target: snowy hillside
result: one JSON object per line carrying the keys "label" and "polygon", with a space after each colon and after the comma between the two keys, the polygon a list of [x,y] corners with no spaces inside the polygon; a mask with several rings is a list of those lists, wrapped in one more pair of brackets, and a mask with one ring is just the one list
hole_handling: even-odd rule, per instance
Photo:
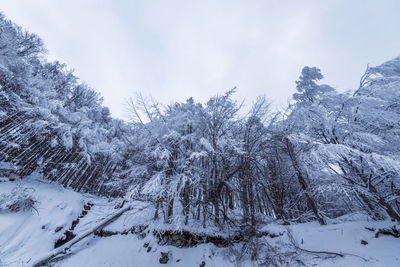
{"label": "snowy hillside", "polygon": [[[106,199],[78,193],[42,179],[39,175],[33,175],[21,181],[10,182],[3,178],[0,187],[0,195],[10,194],[17,187],[25,187],[38,202],[36,210],[16,213],[4,212],[0,213],[0,257],[2,266],[25,266],[51,251],[55,243],[71,226],[72,222],[81,216],[80,220],[72,232],[77,235],[90,229],[109,215],[119,210],[114,208],[120,200],[110,202]],[[375,233],[365,227],[376,230],[393,226],[391,220],[376,222],[370,221],[364,216],[360,215],[339,219],[327,226],[319,226],[316,222],[286,226],[271,224],[264,227],[263,231],[276,234],[275,238],[265,237],[271,245],[281,246],[288,252],[293,252],[288,243],[287,230],[291,232],[301,248],[317,252],[332,252],[341,253],[345,257],[334,257],[328,254],[317,255],[298,251],[300,260],[306,264],[324,266],[400,266],[400,256],[396,248],[400,248],[400,239],[384,234],[375,239]],[[160,266],[161,251],[169,254],[167,266],[200,266],[204,261],[206,266],[254,266],[253,262],[246,260],[242,262],[235,256],[243,248],[238,243],[232,248],[220,248],[211,243],[185,248],[179,248],[169,245],[160,245],[157,239],[151,233],[144,236],[140,233],[129,233],[103,237],[92,235],[73,246],[66,255],[61,255],[50,262],[52,266]],[[103,230],[108,231],[123,232],[135,225],[143,224],[143,210],[139,209],[128,212]],[[87,203],[93,204],[86,215],[81,217]],[[361,244],[362,240],[367,241],[366,245]],[[282,257],[282,264],[288,260]],[[292,266],[296,262],[289,262]]]}

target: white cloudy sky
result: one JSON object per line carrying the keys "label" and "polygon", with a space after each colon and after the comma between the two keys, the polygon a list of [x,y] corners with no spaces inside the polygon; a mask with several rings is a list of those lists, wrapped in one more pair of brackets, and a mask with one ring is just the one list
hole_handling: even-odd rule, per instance
{"label": "white cloudy sky", "polygon": [[325,77],[325,82],[342,91],[356,87],[360,76],[368,63],[375,65],[400,55],[400,1],[338,0],[267,1],[205,0],[182,1],[148,0],[139,1],[117,0],[0,0],[0,9],[8,18],[42,37],[49,52],[48,57],[68,64],[79,77],[101,93],[114,116],[122,118],[125,100],[140,91],[165,103],[184,100],[191,96],[202,102],[212,95],[226,91],[234,86],[238,87],[237,98],[245,98],[248,105],[257,95],[266,94],[276,107],[283,105],[294,91],[294,83],[304,65],[320,67]]}

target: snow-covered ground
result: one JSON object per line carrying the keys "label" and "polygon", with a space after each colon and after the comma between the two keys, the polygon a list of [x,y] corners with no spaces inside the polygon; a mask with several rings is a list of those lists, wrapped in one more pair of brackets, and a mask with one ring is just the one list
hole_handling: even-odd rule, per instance
{"label": "snow-covered ground", "polygon": [[[62,231],[55,233],[56,227],[60,226],[67,227],[68,223],[78,216],[84,199],[81,195],[70,190],[66,190],[61,187],[54,184],[43,183],[30,177],[29,181],[24,181],[21,183],[29,189],[34,197],[39,201],[37,211],[29,212],[8,213],[4,212],[0,213],[0,257],[2,265],[19,266],[24,266],[26,262],[38,255],[53,249],[54,241],[62,235]],[[2,182],[0,185],[0,194],[9,194],[15,186],[18,186],[19,182]]]}
{"label": "snow-covered ground", "polygon": [[[78,193],[47,181],[41,180],[39,176],[33,175],[20,182],[10,182],[3,178],[0,184],[0,194],[8,194],[17,186],[22,186],[29,189],[32,195],[39,201],[37,211],[12,213],[4,211],[0,213],[0,266],[27,266],[35,260],[51,251],[54,247],[54,243],[70,228],[73,221],[81,215],[84,205],[88,203],[94,204],[85,216],[81,217],[73,232],[78,234],[88,230],[108,216],[116,212],[115,206],[122,200],[110,201],[106,199]],[[308,257],[307,264],[318,266],[400,266],[400,239],[383,235],[376,239],[374,233],[364,227],[377,228],[393,226],[393,222],[387,221],[373,222],[362,216],[358,218],[354,217],[326,226],[320,226],[315,223],[310,223],[286,226],[274,224],[264,226],[266,231],[276,233],[283,233],[290,231],[301,248],[316,251],[326,251],[342,253],[344,257],[329,258],[324,260]],[[143,238],[133,234],[104,237],[91,236],[74,245],[68,255],[53,262],[52,266],[163,266],[159,262],[161,252],[169,253],[169,261],[164,266],[199,266],[204,262],[206,266],[235,266],[231,252],[228,248],[218,248],[211,244],[204,244],[189,248],[180,248],[158,245],[154,237],[150,234]],[[122,232],[134,225],[143,225],[145,216],[133,211],[121,217],[105,229]],[[286,244],[287,240],[287,234],[272,239],[268,238],[272,245]],[[246,266],[256,265],[247,260],[241,263]],[[361,239],[369,243],[365,245],[361,244]],[[145,243],[149,243],[148,247],[144,247]],[[236,248],[240,249],[240,243]]]}

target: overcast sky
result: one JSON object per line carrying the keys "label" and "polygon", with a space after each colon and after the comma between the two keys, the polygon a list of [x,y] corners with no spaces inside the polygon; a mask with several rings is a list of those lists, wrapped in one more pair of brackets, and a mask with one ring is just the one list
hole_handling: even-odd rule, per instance
{"label": "overcast sky", "polygon": [[304,65],[320,67],[325,77],[324,82],[342,91],[355,88],[367,64],[375,65],[400,55],[400,1],[336,0],[294,1],[232,1],[192,1],[184,0],[180,1],[76,0],[1,0],[0,8],[9,19],[32,32],[36,33],[43,39],[51,60],[56,59],[67,64],[80,78],[102,94],[105,104],[110,107],[113,116],[122,117],[126,99],[141,91],[166,104],[175,101],[183,101],[192,96],[198,101],[204,102],[211,96],[238,86],[237,98],[245,98],[248,105],[260,94],[266,94],[276,107],[284,105],[295,89],[294,83]]}

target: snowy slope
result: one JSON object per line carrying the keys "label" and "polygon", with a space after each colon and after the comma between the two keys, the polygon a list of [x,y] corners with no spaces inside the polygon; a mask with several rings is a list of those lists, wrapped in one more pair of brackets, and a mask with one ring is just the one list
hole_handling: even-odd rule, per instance
{"label": "snowy slope", "polygon": [[[39,202],[37,212],[0,213],[0,258],[3,264],[9,264],[13,266],[24,266],[25,263],[39,254],[53,249],[54,241],[62,235],[62,231],[55,233],[56,227],[69,227],[70,222],[78,215],[84,199],[81,195],[70,190],[66,190],[55,184],[50,184],[36,180],[33,176],[25,179],[22,183],[29,188],[33,195]],[[0,194],[10,193],[13,188],[17,185],[17,182],[2,182],[0,185]]]}
{"label": "snowy slope", "polygon": [[[73,232],[78,234],[92,228],[107,216],[116,212],[115,206],[120,200],[110,201],[89,195],[83,195],[40,179],[40,176],[31,176],[21,182],[23,186],[30,188],[33,196],[39,201],[38,212],[0,213],[0,266],[27,266],[41,255],[45,255],[54,248],[54,244],[80,215],[85,204],[90,202],[94,204],[85,216],[81,217]],[[204,244],[190,248],[178,248],[171,246],[160,246],[152,235],[141,238],[133,234],[104,237],[91,236],[76,244],[72,249],[70,254],[53,262],[52,266],[199,266],[204,262],[206,266],[235,266],[233,256],[229,248],[218,248],[211,244]],[[303,259],[308,264],[314,264],[318,266],[400,266],[400,240],[390,236],[381,236],[376,239],[374,233],[364,227],[380,228],[394,225],[389,221],[372,222],[361,216],[357,221],[342,222],[322,227],[315,223],[310,223],[287,226],[273,224],[265,226],[265,230],[276,233],[290,231],[301,247],[308,250],[337,252],[345,254],[345,258],[329,258],[322,260],[309,255]],[[136,217],[136,212],[131,212],[127,215],[121,217],[107,228],[111,231],[122,231],[135,224],[135,217],[142,225],[144,216]],[[0,182],[0,194],[10,193],[18,182]],[[269,238],[268,242],[275,245],[284,244],[287,240],[287,236],[283,235],[273,239]],[[159,260],[162,252],[169,253],[169,262],[165,265],[160,265]],[[240,262],[245,266],[256,265],[248,260]],[[148,247],[143,246],[147,242],[152,249],[147,253]],[[368,241],[367,245],[361,244],[361,240]],[[238,243],[237,250],[242,247]],[[62,230],[55,232],[61,226]]]}

